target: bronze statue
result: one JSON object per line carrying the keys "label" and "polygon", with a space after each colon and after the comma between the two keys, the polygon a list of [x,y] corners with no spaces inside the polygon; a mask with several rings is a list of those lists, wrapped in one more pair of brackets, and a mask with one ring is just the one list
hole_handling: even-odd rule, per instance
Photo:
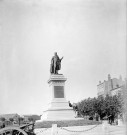
{"label": "bronze statue", "polygon": [[57,52],[55,52],[54,55],[51,60],[50,71],[51,74],[58,74],[58,70],[62,69],[61,68],[61,61],[63,58],[62,56],[61,60],[57,54]]}

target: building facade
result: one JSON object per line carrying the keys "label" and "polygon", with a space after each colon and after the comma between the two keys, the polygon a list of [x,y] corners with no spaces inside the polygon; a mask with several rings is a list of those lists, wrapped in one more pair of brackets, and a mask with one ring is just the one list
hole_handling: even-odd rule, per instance
{"label": "building facade", "polygon": [[110,74],[108,74],[108,79],[103,81],[104,82],[99,81],[99,84],[97,86],[97,94],[98,96],[102,96],[111,95],[109,96],[117,95],[122,92],[123,88],[125,84],[125,81],[123,81],[121,76],[118,78],[111,78]]}

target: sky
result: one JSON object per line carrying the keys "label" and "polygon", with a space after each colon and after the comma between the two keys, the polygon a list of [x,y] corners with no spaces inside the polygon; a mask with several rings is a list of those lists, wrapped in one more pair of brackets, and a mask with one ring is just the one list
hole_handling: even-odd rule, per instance
{"label": "sky", "polygon": [[0,0],[0,114],[7,113],[30,114],[42,114],[46,107],[51,101],[51,91],[47,82],[50,77],[50,65],[51,59],[55,52],[57,52],[60,58],[64,57],[61,64],[61,70],[58,72],[63,74],[67,79],[65,86],[66,97],[67,101],[75,102],[75,103],[89,97],[97,97],[97,86],[100,80],[101,81],[107,80],[108,73],[113,78],[118,78],[122,74],[123,81],[126,76],[126,11],[125,13],[126,4],[126,0],[10,0]]}

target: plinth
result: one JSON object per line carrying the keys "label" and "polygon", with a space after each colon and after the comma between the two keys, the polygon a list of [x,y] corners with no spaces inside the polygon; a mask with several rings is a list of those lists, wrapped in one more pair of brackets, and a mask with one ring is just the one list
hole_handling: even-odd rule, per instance
{"label": "plinth", "polygon": [[48,109],[44,111],[42,116],[41,119],[42,120],[66,120],[73,119],[75,118],[75,114],[72,108],[73,107],[69,107],[69,104],[66,99],[65,88],[65,81],[68,79],[63,76],[65,75],[59,74],[53,74],[52,76],[51,74],[49,81],[48,79],[48,83],[50,87],[50,89],[52,93],[52,97],[51,102],[48,107]]}

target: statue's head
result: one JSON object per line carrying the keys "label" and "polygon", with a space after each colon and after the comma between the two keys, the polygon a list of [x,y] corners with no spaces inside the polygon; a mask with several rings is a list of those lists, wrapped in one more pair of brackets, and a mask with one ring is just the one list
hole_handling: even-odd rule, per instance
{"label": "statue's head", "polygon": [[57,52],[55,52],[54,55],[55,57],[57,54]]}

